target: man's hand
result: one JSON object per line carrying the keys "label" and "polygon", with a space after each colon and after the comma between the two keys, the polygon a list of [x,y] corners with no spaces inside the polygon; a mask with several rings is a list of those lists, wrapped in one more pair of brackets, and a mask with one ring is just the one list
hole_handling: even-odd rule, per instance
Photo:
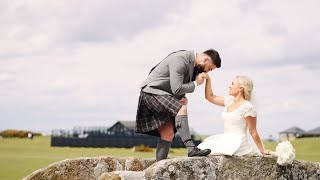
{"label": "man's hand", "polygon": [[205,80],[204,76],[208,75],[206,73],[202,73],[200,74],[196,77],[196,80],[195,80],[198,86],[204,83],[204,78]]}
{"label": "man's hand", "polygon": [[189,100],[185,97],[183,97],[180,101],[183,105],[187,105],[188,101]]}
{"label": "man's hand", "polygon": [[210,80],[210,76],[206,73],[202,73],[203,78],[207,80]]}

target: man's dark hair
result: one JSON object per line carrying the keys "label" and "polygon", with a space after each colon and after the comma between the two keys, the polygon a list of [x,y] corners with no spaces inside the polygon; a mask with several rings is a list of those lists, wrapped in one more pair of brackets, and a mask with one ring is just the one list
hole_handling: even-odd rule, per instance
{"label": "man's dark hair", "polygon": [[206,50],[205,52],[202,52],[207,55],[212,59],[213,63],[214,64],[215,64],[217,68],[220,68],[221,66],[221,60],[218,52],[213,49],[208,49],[210,50]]}

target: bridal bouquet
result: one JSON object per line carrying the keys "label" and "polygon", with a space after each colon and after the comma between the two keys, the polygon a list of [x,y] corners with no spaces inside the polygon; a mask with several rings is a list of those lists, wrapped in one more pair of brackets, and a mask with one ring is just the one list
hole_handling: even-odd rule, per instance
{"label": "bridal bouquet", "polygon": [[276,152],[271,154],[277,156],[277,163],[282,166],[288,165],[292,163],[295,158],[295,150],[289,141],[284,141],[280,143],[279,143],[276,148]]}

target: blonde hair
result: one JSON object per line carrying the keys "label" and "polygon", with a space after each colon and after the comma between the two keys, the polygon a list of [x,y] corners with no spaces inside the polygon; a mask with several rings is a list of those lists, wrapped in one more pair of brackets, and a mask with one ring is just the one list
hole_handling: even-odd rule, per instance
{"label": "blonde hair", "polygon": [[238,79],[239,86],[243,88],[244,89],[243,94],[245,99],[249,101],[251,100],[251,93],[253,89],[253,82],[249,77],[241,75],[235,77]]}

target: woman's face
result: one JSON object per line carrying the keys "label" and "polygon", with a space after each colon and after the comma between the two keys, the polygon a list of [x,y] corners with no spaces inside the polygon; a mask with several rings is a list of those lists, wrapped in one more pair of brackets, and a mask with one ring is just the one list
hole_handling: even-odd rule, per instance
{"label": "woman's face", "polygon": [[240,89],[239,83],[237,78],[234,78],[230,86],[229,87],[229,95],[235,96],[239,93]]}

